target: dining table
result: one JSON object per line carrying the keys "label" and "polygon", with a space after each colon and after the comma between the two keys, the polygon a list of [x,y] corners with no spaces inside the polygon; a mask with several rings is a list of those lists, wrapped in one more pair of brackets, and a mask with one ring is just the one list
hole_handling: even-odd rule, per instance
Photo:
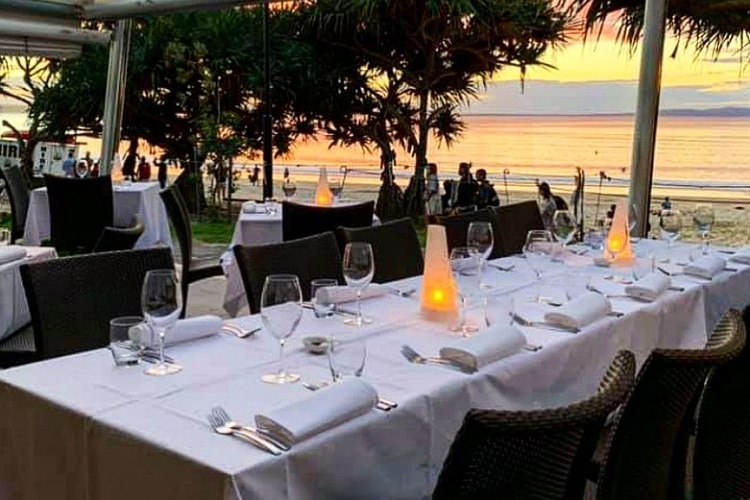
{"label": "dining table", "polygon": [[[172,246],[172,241],[166,209],[159,196],[160,186],[158,182],[138,182],[134,183],[117,183],[113,185],[113,191],[114,227],[128,227],[132,225],[134,216],[138,215],[144,226],[144,232],[133,247],[139,249],[157,246]],[[46,187],[40,187],[31,191],[28,211],[24,232],[24,245],[37,246],[51,238],[50,214],[49,201]]]}
{"label": "dining table", "polygon": [[[468,409],[529,410],[569,405],[592,394],[617,351],[632,350],[640,366],[654,348],[699,349],[705,345],[708,333],[730,307],[741,308],[750,302],[750,266],[734,262],[708,279],[682,273],[698,246],[681,243],[669,249],[661,241],[643,240],[634,245],[637,256],[650,262],[655,271],[672,274],[670,288],[651,300],[635,300],[621,293],[633,280],[634,266],[601,267],[594,262],[600,251],[583,249],[543,263],[543,269],[534,269],[522,255],[493,260],[484,269],[481,289],[472,291],[466,319],[481,326],[478,335],[491,335],[497,325],[522,331],[526,346],[469,374],[440,365],[412,363],[400,353],[405,344],[422,355],[436,356],[442,347],[467,341],[450,329],[451,322],[423,314],[420,275],[385,285],[385,293],[362,301],[362,311],[373,323],[359,327],[346,326],[341,315],[319,318],[305,307],[294,334],[286,342],[285,369],[300,375],[301,382],[281,385],[265,384],[260,377],[278,369],[279,343],[259,314],[227,320],[228,330],[168,347],[167,353],[184,367],[180,373],[160,378],[144,375],[143,366],[115,367],[108,349],[99,349],[0,371],[0,499],[150,499],[173,498],[211,500],[262,499],[429,499],[450,446]],[[252,424],[256,418],[304,401],[312,413],[316,398],[326,393],[308,390],[332,383],[329,358],[306,351],[303,339],[310,336],[353,339],[366,344],[366,361],[360,380],[397,406],[386,411],[374,407],[295,442],[290,450],[275,456],[232,436],[217,434],[206,418],[213,408],[220,405],[235,421]],[[585,278],[585,287],[609,294],[610,312],[572,332],[548,327],[543,323],[510,325],[512,314],[537,319],[558,306],[562,289]],[[474,278],[457,277],[459,289],[468,295]],[[240,339],[235,332],[258,329],[257,333]]]}

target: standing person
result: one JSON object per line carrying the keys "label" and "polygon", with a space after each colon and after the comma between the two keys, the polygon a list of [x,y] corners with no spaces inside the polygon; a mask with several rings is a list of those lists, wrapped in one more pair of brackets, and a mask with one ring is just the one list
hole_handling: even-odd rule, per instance
{"label": "standing person", "polygon": [[460,178],[457,186],[453,208],[459,208],[468,207],[476,204],[477,195],[479,186],[477,182],[472,176],[470,171],[471,167],[471,163],[461,162],[459,165],[458,174]]}
{"label": "standing person", "polygon": [[88,171],[91,171],[93,167],[93,160],[91,156],[91,152],[87,150],[85,156],[83,160],[87,163],[87,167]]}
{"label": "standing person", "polygon": [[133,154],[128,154],[125,158],[122,167],[122,174],[124,179],[126,178],[132,181],[136,180],[135,179],[136,164],[137,156]]}
{"label": "standing person", "polygon": [[549,230],[553,230],[553,225],[554,213],[558,209],[555,198],[548,183],[546,182],[541,182],[538,187],[538,191],[540,198],[540,212],[545,229]]}
{"label": "standing person", "polygon": [[478,184],[477,201],[476,203],[479,209],[492,206],[495,207],[500,205],[500,201],[493,184],[487,180],[487,173],[485,169],[478,169],[476,172],[476,179]]}
{"label": "standing person", "polygon": [[168,166],[164,156],[162,156],[158,164],[158,169],[157,178],[160,185],[161,189],[165,189],[167,182]]}
{"label": "standing person", "polygon": [[64,161],[62,167],[65,177],[74,177],[75,173],[75,168],[76,162],[74,158],[74,153],[70,150],[67,157]]}
{"label": "standing person", "polygon": [[428,215],[435,214],[441,214],[443,210],[442,205],[442,200],[440,194],[440,188],[438,176],[438,166],[434,163],[429,163],[427,168],[426,183],[426,191],[425,195],[426,199],[426,212]]}
{"label": "standing person", "polygon": [[149,181],[151,176],[151,165],[146,161],[145,156],[141,156],[139,164],[137,168],[137,177],[138,181]]}

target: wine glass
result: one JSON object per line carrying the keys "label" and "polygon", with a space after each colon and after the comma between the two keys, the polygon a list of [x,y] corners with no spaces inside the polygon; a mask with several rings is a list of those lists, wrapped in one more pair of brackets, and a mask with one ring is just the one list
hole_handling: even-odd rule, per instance
{"label": "wine glass", "polygon": [[302,295],[298,278],[294,275],[287,275],[280,274],[267,276],[263,288],[261,298],[261,317],[264,325],[279,342],[280,346],[279,357],[279,369],[277,373],[262,375],[262,381],[267,383],[282,384],[296,382],[300,379],[299,375],[286,372],[284,365],[284,349],[286,339],[291,336],[297,327],[302,317],[302,309],[301,305]]}
{"label": "wine glass", "polygon": [[693,214],[693,221],[701,237],[702,243],[702,252],[704,255],[708,253],[708,249],[709,243],[708,236],[715,220],[715,214],[712,205],[708,204],[697,204]]}
{"label": "wine glass", "polygon": [[330,294],[318,294],[319,291],[325,288],[334,287],[338,286],[338,281],[335,279],[316,279],[311,281],[311,301],[316,318],[324,318],[332,316],[334,312],[335,306]]}
{"label": "wine glass", "polygon": [[577,229],[577,221],[575,216],[570,210],[555,210],[553,217],[553,225],[556,237],[560,243],[564,246],[568,245],[574,237]]}
{"label": "wine glass", "polygon": [[86,178],[89,172],[89,168],[87,162],[83,161],[79,161],[76,165],[76,174],[78,178]]}
{"label": "wine glass", "polygon": [[332,337],[329,342],[328,357],[331,374],[334,382],[338,381],[347,376],[361,376],[365,365],[367,351],[366,347],[366,343],[362,338],[346,340]]}
{"label": "wine glass", "polygon": [[464,336],[478,331],[478,326],[466,322],[466,309],[469,301],[472,296],[479,291],[479,284],[480,280],[479,276],[480,256],[476,248],[472,247],[456,247],[451,250],[450,257],[451,267],[454,273],[457,285],[458,284],[461,303],[460,314],[460,323],[450,329],[453,331],[460,332]]}
{"label": "wine glass", "polygon": [[476,248],[480,258],[479,265],[479,270],[480,288],[485,289],[486,285],[483,280],[483,271],[487,260],[493,250],[494,238],[492,226],[489,222],[471,222],[468,227],[467,234],[467,246]]}
{"label": "wine glass", "polygon": [[527,262],[534,273],[536,278],[537,293],[535,296],[535,302],[540,300],[538,290],[541,279],[541,272],[544,265],[551,260],[555,245],[553,237],[550,231],[546,230],[532,230],[527,233],[526,243],[523,248],[523,254]]}
{"label": "wine glass", "polygon": [[371,319],[362,317],[361,312],[361,296],[363,291],[373,278],[375,268],[373,250],[371,244],[364,242],[351,242],[346,245],[343,258],[343,274],[347,285],[355,289],[356,294],[357,312],[356,317],[346,319],[345,323],[350,325],[357,326],[372,323]]}
{"label": "wine glass", "polygon": [[631,237],[631,241],[633,241],[637,238],[633,238],[633,234],[636,230],[638,226],[638,212],[637,208],[635,204],[630,204],[629,207],[628,218],[628,222],[629,232]]}
{"label": "wine glass", "polygon": [[282,190],[284,194],[286,199],[290,199],[291,198],[295,195],[297,191],[297,187],[295,183],[291,181],[288,181],[282,185]]}
{"label": "wine glass", "polygon": [[143,283],[141,299],[142,312],[152,330],[158,335],[159,343],[159,363],[145,370],[146,374],[157,376],[173,374],[183,370],[180,365],[173,363],[166,363],[164,357],[165,333],[173,327],[180,315],[181,309],[181,298],[180,289],[175,272],[171,270],[152,270],[147,272]]}
{"label": "wine glass", "polygon": [[662,210],[660,214],[660,225],[662,238],[666,240],[668,248],[670,250],[674,242],[679,236],[682,226],[682,216],[679,210],[671,209]]}

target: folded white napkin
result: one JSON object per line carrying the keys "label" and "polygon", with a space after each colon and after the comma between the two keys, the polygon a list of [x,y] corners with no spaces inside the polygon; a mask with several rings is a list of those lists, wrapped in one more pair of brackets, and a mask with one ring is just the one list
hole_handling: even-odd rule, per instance
{"label": "folded white napkin", "polygon": [[729,259],[731,261],[747,265],[750,265],[750,248],[744,248],[739,250],[733,255]]}
{"label": "folded white napkin", "polygon": [[499,325],[490,328],[483,332],[468,338],[461,339],[453,344],[440,349],[440,356],[469,367],[477,369],[502,358],[520,351],[526,343],[526,339],[523,333],[513,325]]}
{"label": "folded white napkin", "polygon": [[372,409],[378,403],[378,394],[370,385],[358,378],[350,378],[310,393],[306,396],[290,404],[273,410],[264,415],[255,415],[255,421],[258,428],[266,430],[276,437],[289,444],[297,443],[317,434],[337,426]]}
{"label": "folded white napkin", "polygon": [[651,272],[631,285],[625,286],[625,293],[629,296],[639,299],[643,299],[652,301],[655,300],[671,286],[671,281],[669,277],[661,273]]}
{"label": "folded white napkin", "polygon": [[599,319],[604,317],[611,312],[611,305],[608,299],[604,295],[593,292],[585,292],[562,306],[545,314],[544,318],[547,322],[571,328],[581,328]]}
{"label": "folded white napkin", "polygon": [[244,203],[242,206],[242,211],[245,213],[255,213],[257,210],[257,206],[256,202],[252,201],[251,201]]}
{"label": "folded white napkin", "polygon": [[[354,301],[356,300],[356,289],[345,286],[336,286],[334,287],[326,287],[317,291],[316,298],[322,302],[337,304]],[[377,284],[370,284],[362,291],[362,299],[378,297],[389,293],[389,288],[385,286]]]}
{"label": "folded white napkin", "polygon": [[15,245],[9,245],[7,246],[0,246],[0,265],[4,264],[25,258],[27,254],[25,248],[21,246]]}
{"label": "folded white napkin", "polygon": [[[217,316],[207,315],[191,318],[178,320],[172,329],[167,332],[165,338],[165,345],[172,345],[212,335],[220,331],[222,324],[222,320]],[[129,328],[129,337],[135,344],[152,347],[158,345],[158,340],[149,325],[145,322]]]}
{"label": "folded white napkin", "polygon": [[726,262],[724,258],[714,255],[709,255],[702,257],[686,266],[683,271],[686,274],[710,279],[725,268]]}

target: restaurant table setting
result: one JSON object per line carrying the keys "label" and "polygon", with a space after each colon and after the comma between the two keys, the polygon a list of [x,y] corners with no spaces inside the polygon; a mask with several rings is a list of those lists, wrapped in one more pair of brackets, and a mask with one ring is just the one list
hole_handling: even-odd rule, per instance
{"label": "restaurant table setting", "polygon": [[[213,499],[268,498],[429,498],[451,442],[469,408],[536,409],[569,404],[593,392],[616,351],[630,349],[641,364],[654,347],[701,348],[708,332],[728,307],[741,307],[750,302],[750,266],[733,260],[733,272],[700,260],[720,254],[716,251],[690,261],[695,245],[675,244],[644,240],[631,244],[635,257],[628,266],[595,264],[599,251],[579,255],[571,249],[534,260],[518,255],[482,263],[478,252],[451,263],[447,250],[432,248],[428,237],[425,275],[377,286],[351,280],[350,285],[363,286],[358,309],[350,287],[323,288],[308,304],[297,298],[275,303],[264,297],[260,314],[220,322],[213,317],[187,319],[167,328],[162,339],[141,326],[133,330],[132,342],[153,346],[163,339],[170,359],[182,369],[167,376],[146,376],[141,365],[116,367],[104,348],[0,372],[0,435],[5,451],[0,457],[0,480],[19,498],[190,498]],[[689,263],[715,271],[708,280],[682,273]],[[294,281],[286,277],[278,290],[294,291]],[[452,330],[459,320],[477,330]],[[658,269],[664,265],[680,269],[669,276]],[[345,323],[359,313],[370,322]],[[465,259],[477,258],[476,266],[466,266]]]}

